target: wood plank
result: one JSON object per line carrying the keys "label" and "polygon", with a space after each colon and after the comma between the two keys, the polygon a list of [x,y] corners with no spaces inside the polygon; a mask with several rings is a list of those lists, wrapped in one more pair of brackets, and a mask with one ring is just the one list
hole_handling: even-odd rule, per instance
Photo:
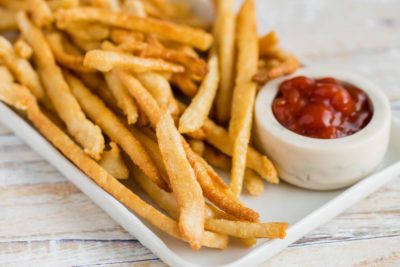
{"label": "wood plank", "polygon": [[347,242],[329,243],[312,246],[295,247],[291,247],[283,251],[262,265],[264,267],[271,267],[275,266],[286,267],[298,266],[317,267],[323,266],[328,267],[344,266],[363,267],[373,266],[377,267],[392,266],[399,266],[400,262],[400,236],[380,239],[368,239],[360,241]]}
{"label": "wood plank", "polygon": [[58,182],[66,180],[59,172],[40,156],[18,138],[13,135],[7,135],[1,136],[0,134],[0,187],[4,186],[27,184],[50,183]]}
{"label": "wood plank", "polygon": [[94,265],[113,266],[166,266],[157,260],[157,257],[144,247],[138,241],[120,241],[116,242],[110,241],[88,241],[60,240],[56,241],[52,240],[48,241],[35,241],[33,242],[27,241],[4,243],[0,243],[0,257],[2,266],[45,266],[90,266]]}

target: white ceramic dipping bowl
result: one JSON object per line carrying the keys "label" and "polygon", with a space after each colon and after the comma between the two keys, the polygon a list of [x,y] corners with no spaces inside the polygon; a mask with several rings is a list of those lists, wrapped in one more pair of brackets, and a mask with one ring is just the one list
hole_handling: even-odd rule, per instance
{"label": "white ceramic dipping bowl", "polygon": [[[300,187],[317,190],[329,190],[342,188],[353,184],[374,170],[384,157],[389,141],[391,114],[390,103],[380,88],[368,80],[357,75],[342,71],[305,68],[291,75],[274,80],[263,87],[257,96],[255,110],[255,128],[257,145],[263,152],[267,154],[276,165],[280,177],[287,182]],[[277,121],[272,110],[272,104],[277,94],[279,86],[283,81],[301,75],[314,78],[332,77],[353,84],[366,92],[370,99],[373,111],[372,119],[366,127],[354,134],[346,137],[334,139],[320,139],[303,136],[295,133],[286,128]]]}

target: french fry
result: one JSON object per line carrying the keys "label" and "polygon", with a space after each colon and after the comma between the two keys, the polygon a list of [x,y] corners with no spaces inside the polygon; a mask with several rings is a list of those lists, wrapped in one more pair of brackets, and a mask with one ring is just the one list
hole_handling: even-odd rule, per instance
{"label": "french fry", "polygon": [[27,0],[26,3],[27,1],[28,10],[31,12],[34,23],[40,28],[43,27],[49,27],[53,20],[53,16],[51,11],[46,1],[44,0]]}
{"label": "french fry", "polygon": [[97,49],[100,49],[101,45],[101,42],[97,40],[91,40],[89,41],[87,40],[74,37],[73,36],[72,40],[74,44],[82,50],[86,52]]}
{"label": "french fry", "polygon": [[56,64],[54,57],[43,33],[35,26],[29,20],[25,13],[21,12],[17,16],[19,27],[25,40],[29,43],[33,50],[35,61],[39,68],[39,73],[46,89],[46,92],[58,114],[65,123],[70,133],[84,148],[85,152],[95,159],[99,159],[104,147],[104,138],[99,127],[87,120],[78,103],[74,96],[72,95],[60,69]]}
{"label": "french fry", "polygon": [[208,116],[213,103],[216,93],[218,85],[219,79],[219,70],[218,59],[216,53],[211,52],[210,58],[208,63],[209,67],[209,71],[205,77],[196,95],[192,100],[190,105],[186,109],[180,118],[179,125],[179,131],[182,133],[192,132],[199,129],[203,126],[204,122]]}
{"label": "french fry", "polygon": [[145,17],[147,16],[145,8],[142,1],[140,0],[125,0],[123,4],[123,9],[126,13],[135,15],[136,16],[141,17]]}
{"label": "french fry", "polygon": [[178,131],[175,127],[173,120],[169,113],[164,113],[160,118],[156,127],[156,131],[160,149],[170,180],[173,191],[176,197],[179,208],[179,225],[182,235],[188,239],[193,249],[200,249],[204,226],[204,206],[205,204],[201,188],[196,179],[195,173],[186,156],[185,151],[181,143],[181,137]]}
{"label": "french fry", "polygon": [[235,38],[235,30],[236,18],[234,10],[234,0],[225,0],[221,1],[217,1],[217,14],[216,21],[214,25],[214,35],[216,39],[218,53],[220,64],[220,88],[218,92],[215,105],[216,109],[216,114],[219,122],[225,122],[229,120],[230,116],[234,82]]}
{"label": "french fry", "polygon": [[11,83],[14,82],[14,78],[13,76],[6,66],[2,65],[0,65],[0,81],[2,81],[3,79],[3,81]]}
{"label": "french fry", "polygon": [[112,41],[113,42],[117,44],[121,44],[126,42],[130,42],[143,41],[144,39],[144,34],[139,32],[132,31],[121,29],[116,28],[112,28],[110,34],[110,38]]}
{"label": "french fry", "polygon": [[106,9],[106,10],[119,11],[120,9],[120,5],[119,0],[91,0],[91,4],[94,6]]}
{"label": "french fry", "polygon": [[162,45],[158,47],[145,42],[140,41],[136,41],[130,40],[119,45],[117,49],[126,52],[132,52],[139,55],[143,57],[158,58],[184,66],[187,72],[202,77],[206,74],[208,69],[206,62],[199,58],[177,50],[169,49],[163,47]]}
{"label": "french fry", "polygon": [[[16,84],[4,84],[4,81],[0,81],[0,99],[5,102],[19,109],[27,110],[28,118],[43,135],[70,160],[75,164],[87,175],[97,183],[102,188],[129,209],[161,230],[174,237],[185,240],[181,234],[177,223],[173,220],[166,216],[150,205],[145,202],[138,196],[105,171],[101,166],[89,157],[61,130],[56,126],[41,112],[34,99],[27,89]],[[204,246],[214,248],[222,249],[226,248],[228,241],[228,236],[205,231],[201,243]]]}
{"label": "french fry", "polygon": [[290,74],[296,71],[300,66],[300,64],[298,60],[293,56],[288,56],[286,59],[277,66],[270,69],[266,69],[266,70],[261,69],[258,73],[254,75],[253,80],[254,81],[260,84],[264,84],[270,80],[286,75]]}
{"label": "french fry", "polygon": [[254,171],[250,169],[246,169],[245,171],[244,182],[244,186],[248,193],[253,196],[257,196],[261,195],[264,191],[265,186],[263,181],[259,174]]}
{"label": "french fry", "polygon": [[88,41],[100,41],[104,40],[108,38],[110,34],[110,29],[106,26],[100,24],[92,23],[80,22],[76,22],[68,25],[64,30],[70,34],[72,36],[77,39]]}
{"label": "french fry", "polygon": [[240,238],[266,238],[273,239],[277,238],[284,239],[288,225],[287,223],[255,223],[239,221],[234,221],[223,219],[210,219],[206,221],[206,228],[216,232],[221,233]]}
{"label": "french fry", "polygon": [[15,53],[21,58],[24,59],[30,59],[33,53],[32,49],[26,42],[21,39],[20,39],[16,41],[13,46],[14,46]]}
{"label": "french fry", "polygon": [[75,49],[74,53],[68,53],[64,47],[68,45],[72,46],[64,36],[60,33],[57,32],[47,33],[46,37],[49,45],[57,62],[64,67],[73,70],[81,72],[93,72],[94,69],[87,68],[83,66],[83,56]]}
{"label": "french fry", "polygon": [[36,98],[42,101],[45,97],[44,89],[40,81],[39,77],[33,68],[29,61],[23,58],[19,57],[9,41],[3,37],[0,36],[0,58],[4,63],[12,72],[20,83],[28,88],[34,94]]}
{"label": "french fry", "polygon": [[58,9],[62,9],[75,8],[79,6],[79,0],[50,0],[46,2],[52,11],[57,11]]}
{"label": "french fry", "polygon": [[279,42],[279,40],[277,35],[275,31],[272,31],[260,38],[258,42],[259,46],[259,54],[262,56],[269,55],[269,53],[271,50],[271,48],[275,47]]}
{"label": "french fry", "polygon": [[126,88],[121,82],[114,71],[109,71],[111,72],[105,73],[105,76],[108,86],[115,98],[119,107],[123,112],[127,118],[128,124],[135,124],[139,117],[138,108],[134,100]]}
{"label": "french fry", "polygon": [[200,156],[203,156],[205,150],[205,146],[204,142],[199,140],[192,139],[187,141],[189,144],[192,150]]}
{"label": "french fry", "polygon": [[201,50],[207,50],[211,45],[213,39],[211,35],[201,30],[181,25],[177,25],[173,23],[150,18],[142,18],[131,15],[121,13],[117,13],[106,10],[86,7],[64,10],[59,10],[56,14],[57,25],[62,28],[68,24],[75,21],[92,21],[102,23],[111,26],[130,30],[139,31],[148,34],[155,34],[159,37],[186,44],[193,46]]}
{"label": "french fry", "polygon": [[110,150],[105,150],[102,154],[99,164],[110,174],[114,177],[118,179],[128,179],[129,175],[129,171],[122,158],[120,154],[120,152],[119,148],[115,143],[111,142],[110,143]]}
{"label": "french fry", "polygon": [[[246,158],[246,163],[247,167],[257,172],[262,178],[271,183],[275,184],[279,183],[279,180],[276,169],[273,164],[266,156],[261,154],[251,147],[249,147],[247,151]],[[212,145],[225,154],[231,156],[233,155],[232,145],[229,136],[228,132],[223,128],[215,124],[212,120],[208,119],[205,123],[203,129],[206,134],[205,140]]]}
{"label": "french fry", "polygon": [[241,193],[246,163],[246,158],[247,150],[250,138],[253,118],[253,110],[257,87],[255,83],[251,81],[257,71],[258,55],[258,41],[254,0],[246,0],[242,6],[239,12],[237,24],[237,46],[238,50],[237,69],[237,75],[235,87],[233,92],[232,111],[229,129],[229,133],[233,146],[233,161],[231,173],[231,189],[237,195]]}
{"label": "french fry", "polygon": [[92,50],[85,55],[83,65],[87,67],[96,69],[103,72],[107,72],[115,68],[121,68],[126,70],[130,70],[135,72],[140,73],[151,71],[178,72],[177,73],[183,72],[184,68],[178,65],[172,64],[159,59],[155,59],[136,57],[131,55],[113,51],[96,50]]}
{"label": "french fry", "polygon": [[71,91],[78,101],[87,115],[109,136],[111,140],[120,146],[128,155],[133,162],[140,167],[147,176],[161,188],[168,190],[168,187],[162,178],[153,161],[148,154],[143,146],[124,125],[115,114],[112,113],[104,104],[100,99],[90,92],[78,79],[67,73],[66,79],[71,89]]}
{"label": "french fry", "polygon": [[148,73],[137,74],[137,77],[144,87],[148,90],[158,103],[162,107],[167,107],[171,114],[174,116],[179,114],[179,110],[178,105],[175,99],[170,85],[167,79],[163,76],[157,73],[151,72],[146,72]]}
{"label": "french fry", "polygon": [[0,32],[3,31],[7,31],[14,30],[18,28],[18,26],[16,18],[16,12],[13,10],[6,9],[0,8]]}
{"label": "french fry", "polygon": [[23,10],[27,9],[26,1],[12,0],[0,0],[0,5],[6,9],[14,11]]}
{"label": "french fry", "polygon": [[175,74],[172,76],[171,83],[177,86],[184,95],[191,98],[195,96],[198,90],[198,86],[193,82],[188,75],[184,74]]}

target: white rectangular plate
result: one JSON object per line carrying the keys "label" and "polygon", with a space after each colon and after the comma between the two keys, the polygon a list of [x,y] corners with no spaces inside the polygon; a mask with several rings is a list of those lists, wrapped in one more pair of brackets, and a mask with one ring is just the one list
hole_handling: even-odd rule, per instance
{"label": "white rectangular plate", "polygon": [[232,244],[224,251],[220,251],[204,248],[199,252],[193,252],[187,244],[170,237],[141,220],[111,196],[99,187],[68,160],[44,138],[28,123],[6,105],[0,102],[0,121],[4,124],[53,165],[74,184],[115,220],[147,247],[169,265],[186,267],[195,266],[230,266],[255,266],[265,261],[312,230],[333,218],[395,177],[400,173],[400,121],[393,119],[392,124],[392,134],[389,149],[384,160],[374,173],[348,189],[321,192],[305,190],[283,183],[279,185],[267,185],[266,191],[260,197],[252,197],[244,196],[243,201],[250,207],[260,212],[262,221],[287,221],[290,225],[285,240],[260,240],[255,247],[247,249],[240,245]]}

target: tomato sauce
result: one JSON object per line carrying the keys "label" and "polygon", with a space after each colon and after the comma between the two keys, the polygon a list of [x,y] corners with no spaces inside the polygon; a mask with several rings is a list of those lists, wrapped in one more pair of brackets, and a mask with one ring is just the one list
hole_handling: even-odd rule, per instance
{"label": "tomato sauce", "polygon": [[318,79],[312,79],[304,76],[300,76],[285,81],[280,84],[278,94],[273,103],[272,108],[274,115],[279,122],[288,129],[301,135],[315,138],[326,139],[332,139],[344,137],[354,134],[364,128],[370,121],[372,117],[372,108],[367,94],[362,90],[351,84],[329,77]]}

